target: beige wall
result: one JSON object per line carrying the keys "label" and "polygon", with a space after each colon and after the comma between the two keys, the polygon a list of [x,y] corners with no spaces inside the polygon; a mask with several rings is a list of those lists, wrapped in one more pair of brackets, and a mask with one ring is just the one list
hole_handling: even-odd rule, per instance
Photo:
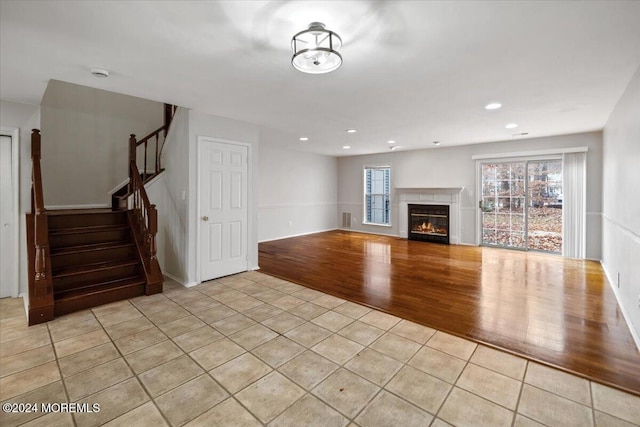
{"label": "beige wall", "polygon": [[163,125],[163,104],[143,99],[59,81],[51,80],[43,97],[41,108],[42,158],[45,204],[48,208],[80,206],[105,206],[110,204],[109,192],[128,177],[128,144],[129,134],[133,133],[142,138]]}
{"label": "beige wall", "polygon": [[288,141],[297,138],[269,129],[262,128],[260,134],[260,149],[259,170],[260,175],[258,208],[259,212],[259,242],[333,229],[337,227],[336,219],[337,201],[337,159],[333,157],[296,151],[280,147],[282,141]]}

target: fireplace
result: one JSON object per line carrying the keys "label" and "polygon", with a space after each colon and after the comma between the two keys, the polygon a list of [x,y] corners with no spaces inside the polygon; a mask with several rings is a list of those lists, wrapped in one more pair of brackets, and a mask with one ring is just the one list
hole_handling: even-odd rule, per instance
{"label": "fireplace", "polygon": [[416,240],[436,243],[449,244],[449,205],[444,205],[408,204],[408,238],[411,240]]}

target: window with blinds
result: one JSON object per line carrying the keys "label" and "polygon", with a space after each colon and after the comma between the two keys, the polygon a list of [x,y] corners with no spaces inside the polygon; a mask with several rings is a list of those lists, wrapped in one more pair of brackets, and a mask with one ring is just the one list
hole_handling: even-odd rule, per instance
{"label": "window with blinds", "polygon": [[383,225],[390,225],[390,190],[391,186],[390,179],[390,167],[386,166],[384,167],[365,167],[364,172],[364,223],[368,224]]}

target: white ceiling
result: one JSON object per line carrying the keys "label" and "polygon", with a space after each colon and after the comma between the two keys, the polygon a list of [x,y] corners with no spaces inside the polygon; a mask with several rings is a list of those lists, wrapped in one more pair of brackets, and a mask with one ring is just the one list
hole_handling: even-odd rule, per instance
{"label": "white ceiling", "polygon": [[[236,1],[222,2],[186,1],[130,2],[121,1],[1,1],[0,6],[0,99],[39,105],[49,79],[55,79],[169,103],[269,127],[290,135],[279,142],[285,146],[312,152],[338,156],[389,151],[387,140],[394,139],[404,149],[431,147],[436,139],[444,146],[514,139],[513,133],[528,132],[530,137],[601,130],[640,62],[640,2],[561,2],[279,1]],[[331,74],[306,76],[291,67],[290,37],[313,21],[320,21],[343,37],[343,66]],[[88,73],[89,66],[102,66],[112,71],[109,79],[97,79]],[[504,108],[488,112],[483,105],[498,100]],[[510,121],[521,125],[513,131],[504,128]],[[298,142],[300,136],[310,137],[307,143]],[[358,129],[357,134],[346,134],[348,128]]]}

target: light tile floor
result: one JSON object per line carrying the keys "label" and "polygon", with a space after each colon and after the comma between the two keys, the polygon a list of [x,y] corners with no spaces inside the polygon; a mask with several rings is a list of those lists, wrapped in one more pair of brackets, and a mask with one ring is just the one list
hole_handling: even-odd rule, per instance
{"label": "light tile floor", "polygon": [[27,328],[22,299],[0,299],[0,400],[4,403],[55,403],[74,402],[101,405],[98,413],[0,413],[0,426],[162,426],[404,426],[640,426],[640,398],[445,333],[253,271],[211,281],[189,289],[167,280],[162,294],[123,301],[64,316],[46,324]]}

